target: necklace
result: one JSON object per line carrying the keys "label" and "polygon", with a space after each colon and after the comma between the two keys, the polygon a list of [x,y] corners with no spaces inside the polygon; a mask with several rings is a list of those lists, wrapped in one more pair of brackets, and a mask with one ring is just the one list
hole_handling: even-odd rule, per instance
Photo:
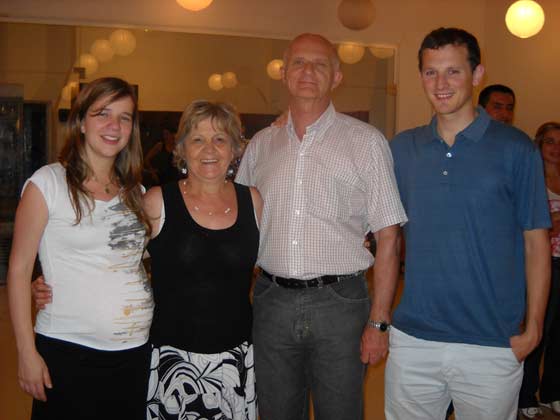
{"label": "necklace", "polygon": [[[184,188],[182,192],[184,196],[187,194],[186,187],[186,185],[187,185],[186,180],[182,182]],[[223,212],[223,214],[227,214],[231,212],[231,208],[229,207],[227,207]],[[197,212],[202,212],[198,206],[194,204],[193,209]],[[208,216],[214,216],[216,213],[213,211],[208,211],[210,212],[206,212]]]}
{"label": "necklace", "polygon": [[113,180],[111,177],[108,182],[104,184],[101,182],[99,180],[95,174],[92,177],[93,180],[99,184],[103,186],[103,189],[106,194],[110,194],[111,193],[110,186],[113,182]]}

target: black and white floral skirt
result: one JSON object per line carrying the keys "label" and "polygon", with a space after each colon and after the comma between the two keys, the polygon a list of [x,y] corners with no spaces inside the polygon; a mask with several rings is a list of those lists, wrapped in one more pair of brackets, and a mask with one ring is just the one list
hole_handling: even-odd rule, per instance
{"label": "black and white floral skirt", "polygon": [[244,343],[225,352],[213,354],[203,354],[188,352],[169,346],[153,347],[151,362],[147,408],[147,420],[171,420],[257,420],[257,400],[255,392],[255,381],[253,355],[253,346]]}

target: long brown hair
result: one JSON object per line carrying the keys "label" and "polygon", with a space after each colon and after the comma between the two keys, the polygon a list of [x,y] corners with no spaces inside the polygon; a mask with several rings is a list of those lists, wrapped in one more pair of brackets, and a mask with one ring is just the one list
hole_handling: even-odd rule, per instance
{"label": "long brown hair", "polygon": [[81,131],[81,125],[90,107],[97,101],[105,98],[108,104],[126,97],[130,97],[134,104],[132,129],[129,142],[126,147],[121,150],[114,161],[113,172],[121,187],[120,197],[126,207],[130,209],[144,225],[149,235],[150,227],[147,221],[147,217],[142,207],[142,196],[141,183],[143,163],[139,131],[137,98],[133,87],[125,81],[118,78],[108,77],[94,80],[87,85],[78,95],[70,111],[65,139],[65,144],[61,152],[59,160],[66,170],[66,179],[73,208],[76,215],[76,225],[80,222],[85,213],[85,208],[89,214],[93,210],[95,203],[92,196],[84,187],[84,182],[94,174],[88,163],[85,147],[85,136]]}

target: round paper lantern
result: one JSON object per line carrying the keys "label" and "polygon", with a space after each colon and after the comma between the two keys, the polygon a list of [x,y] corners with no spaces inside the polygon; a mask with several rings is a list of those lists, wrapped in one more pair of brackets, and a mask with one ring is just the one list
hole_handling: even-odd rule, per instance
{"label": "round paper lantern", "polygon": [[176,0],[179,5],[188,10],[193,11],[199,11],[206,8],[211,4],[213,0]]}
{"label": "round paper lantern", "polygon": [[365,52],[365,48],[361,45],[350,43],[339,44],[338,50],[338,54],[341,61],[348,64],[354,64],[360,61],[363,57]]}
{"label": "round paper lantern", "polygon": [[219,91],[223,88],[222,75],[220,74],[213,74],[209,77],[208,82],[208,84],[209,88],[215,91]]}
{"label": "round paper lantern", "polygon": [[544,12],[541,6],[536,2],[532,0],[519,0],[510,6],[507,11],[505,19],[508,30],[514,35],[520,38],[528,38],[537,34],[543,27],[545,19]]}
{"label": "round paper lantern", "polygon": [[283,60],[279,59],[272,59],[268,64],[266,70],[269,77],[274,80],[280,80],[282,76],[281,75],[281,69],[284,65]]}
{"label": "round paper lantern", "polygon": [[374,6],[371,0],[342,0],[338,7],[338,17],[341,23],[346,27],[353,30],[361,30],[366,28],[372,24],[375,14]]}
{"label": "round paper lantern", "polygon": [[113,32],[110,36],[110,43],[115,53],[116,54],[122,56],[128,56],[135,50],[136,46],[136,40],[134,36],[129,30],[120,29]]}
{"label": "round paper lantern", "polygon": [[105,39],[97,39],[92,45],[90,49],[91,54],[100,62],[105,62],[110,61],[114,54],[114,52],[110,42]]}
{"label": "round paper lantern", "polygon": [[89,77],[97,71],[99,66],[97,59],[92,55],[87,53],[80,55],[78,62],[79,67],[81,67],[85,68],[85,73],[86,77]]}
{"label": "round paper lantern", "polygon": [[225,88],[234,88],[238,83],[238,81],[235,73],[233,72],[225,72],[224,74],[223,72],[221,79],[222,83]]}
{"label": "round paper lantern", "polygon": [[380,59],[384,59],[392,57],[394,54],[394,49],[390,47],[386,47],[370,46],[369,49],[373,56]]}

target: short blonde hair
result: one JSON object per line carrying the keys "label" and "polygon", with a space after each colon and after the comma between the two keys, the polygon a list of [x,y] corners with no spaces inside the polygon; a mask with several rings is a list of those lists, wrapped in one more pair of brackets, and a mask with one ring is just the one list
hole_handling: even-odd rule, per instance
{"label": "short blonde hair", "polygon": [[182,151],[184,143],[194,128],[203,120],[209,119],[228,135],[231,139],[234,158],[240,157],[242,152],[242,128],[240,119],[238,114],[234,107],[230,104],[222,102],[212,102],[204,100],[197,100],[188,105],[181,117],[179,124],[173,153],[175,166],[180,170],[187,169],[186,162],[182,155]]}

